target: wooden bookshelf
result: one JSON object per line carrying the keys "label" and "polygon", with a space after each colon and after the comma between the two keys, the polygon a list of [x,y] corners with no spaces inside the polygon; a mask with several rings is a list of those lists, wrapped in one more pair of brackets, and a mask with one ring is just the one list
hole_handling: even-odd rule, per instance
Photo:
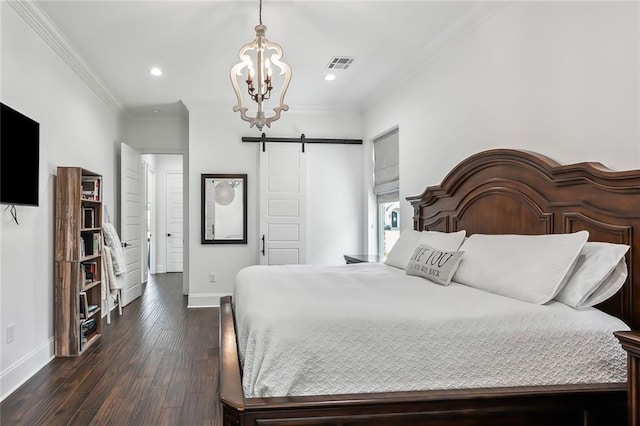
{"label": "wooden bookshelf", "polygon": [[[54,327],[55,334],[54,343],[56,356],[64,357],[80,355],[92,344],[100,338],[102,331],[102,180],[100,175],[78,167],[58,167],[56,185],[55,254]],[[92,312],[85,312],[86,306],[97,306]],[[85,311],[84,318],[80,316]]]}

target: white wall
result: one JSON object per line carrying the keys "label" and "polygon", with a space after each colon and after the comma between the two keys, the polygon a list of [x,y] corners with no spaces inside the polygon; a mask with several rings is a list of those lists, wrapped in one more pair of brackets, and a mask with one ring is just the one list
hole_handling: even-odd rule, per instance
{"label": "white wall", "polygon": [[[363,190],[361,177],[363,172],[361,160],[363,145],[330,145],[308,144],[306,148],[307,162],[307,215],[308,219],[307,234],[307,264],[344,264],[344,254],[356,254],[362,252],[361,244],[362,236],[361,218],[364,207],[362,203]],[[349,136],[334,136],[349,138],[362,138],[359,134]]]}
{"label": "white wall", "polygon": [[[189,306],[217,305],[219,296],[232,293],[236,274],[241,268],[258,263],[258,184],[259,144],[241,142],[241,136],[259,136],[259,132],[241,120],[238,114],[231,111],[199,107],[185,102],[189,112],[189,179],[191,198],[189,205],[190,223],[190,277]],[[308,192],[307,263],[344,263],[343,254],[360,252],[362,205],[362,146],[332,145],[321,146],[308,144],[306,148],[308,171]],[[248,173],[248,245],[200,245],[201,220],[200,189],[201,173]],[[295,112],[293,107],[270,129],[265,128],[267,136],[298,137],[302,133],[311,138],[362,138],[360,114],[351,112],[301,111]],[[209,283],[209,272],[216,272],[217,282]]]}
{"label": "white wall", "polygon": [[[614,169],[640,168],[640,15],[638,2],[512,2],[500,8],[497,14],[474,26],[413,75],[409,75],[400,86],[388,87],[378,99],[370,102],[363,116],[367,141],[396,124],[400,129],[400,199],[421,193],[427,185],[439,184],[453,166],[471,154],[487,149],[501,147],[531,150],[544,154],[563,164],[584,161],[599,161]],[[408,203],[402,200],[401,226],[411,225],[412,212]]]}
{"label": "white wall", "polygon": [[173,154],[184,153],[188,145],[185,130],[188,126],[188,117],[161,117],[155,118],[144,117],[144,118],[129,117],[126,123],[126,137],[127,143],[142,153],[159,154]]}
{"label": "white wall", "polygon": [[[40,146],[39,207],[17,207],[19,224],[15,224],[2,205],[0,268],[0,334],[0,391],[3,398],[53,357],[54,222],[55,176],[57,166],[80,166],[103,175],[104,201],[109,207],[114,205],[115,183],[115,146],[122,134],[117,113],[109,107],[74,73],[36,32],[5,2],[1,2],[1,101],[40,123]],[[15,341],[7,345],[6,328],[10,324],[15,324]]]}

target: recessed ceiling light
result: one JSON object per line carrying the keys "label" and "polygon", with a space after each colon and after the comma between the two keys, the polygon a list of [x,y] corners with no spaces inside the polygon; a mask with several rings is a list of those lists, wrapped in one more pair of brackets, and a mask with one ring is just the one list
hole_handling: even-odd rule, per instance
{"label": "recessed ceiling light", "polygon": [[157,67],[154,67],[150,69],[149,73],[154,76],[161,76],[163,73],[161,69]]}
{"label": "recessed ceiling light", "polygon": [[332,81],[336,79],[336,75],[334,74],[329,74],[325,75],[324,79],[327,81]]}
{"label": "recessed ceiling light", "polygon": [[152,113],[158,113],[161,111],[158,109],[154,109],[153,108]]}

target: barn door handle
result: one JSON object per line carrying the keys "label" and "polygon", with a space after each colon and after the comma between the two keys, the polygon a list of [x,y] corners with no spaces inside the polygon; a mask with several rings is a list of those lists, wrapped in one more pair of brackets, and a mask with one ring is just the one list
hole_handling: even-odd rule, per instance
{"label": "barn door handle", "polygon": [[124,242],[121,244],[123,248],[124,246],[125,248],[128,247],[129,244],[127,242]]}
{"label": "barn door handle", "polygon": [[265,236],[263,235],[261,239],[262,241],[262,248],[261,252],[264,257],[265,253]]}

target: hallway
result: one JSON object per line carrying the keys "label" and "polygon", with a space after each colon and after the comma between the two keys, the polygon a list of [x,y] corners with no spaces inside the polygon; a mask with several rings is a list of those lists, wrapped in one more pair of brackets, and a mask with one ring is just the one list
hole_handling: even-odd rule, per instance
{"label": "hallway", "polygon": [[0,404],[0,424],[7,425],[103,425],[218,425],[220,414],[218,399],[218,312],[216,308],[186,309],[187,299],[182,294],[182,273],[152,274],[147,284],[143,284],[142,296],[125,307],[121,317],[113,310],[111,326],[104,322],[102,339],[79,358],[55,358]]}

